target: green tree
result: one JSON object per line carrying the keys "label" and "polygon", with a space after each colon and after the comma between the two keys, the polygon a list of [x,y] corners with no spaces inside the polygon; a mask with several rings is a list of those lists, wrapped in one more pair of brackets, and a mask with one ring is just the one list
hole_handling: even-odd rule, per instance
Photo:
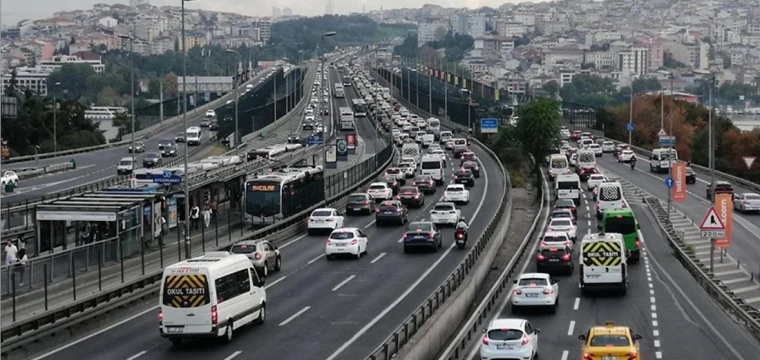
{"label": "green tree", "polygon": [[552,80],[548,82],[544,84],[543,83],[542,89],[547,92],[548,95],[554,97],[552,96],[556,96],[559,92],[559,85],[557,81],[556,80]]}
{"label": "green tree", "polygon": [[57,87],[57,91],[66,91],[74,97],[85,96],[89,94],[88,86],[88,79],[95,74],[93,67],[87,64],[63,64],[59,70],[57,70],[50,74],[47,80],[47,84],[50,84],[51,91],[54,83],[61,83]]}
{"label": "green tree", "polygon": [[534,158],[536,171],[543,159],[550,154],[556,146],[559,134],[561,118],[559,104],[557,101],[545,99],[536,99],[522,106],[519,111],[519,120],[516,127],[516,133],[517,137],[520,141],[523,150]]}

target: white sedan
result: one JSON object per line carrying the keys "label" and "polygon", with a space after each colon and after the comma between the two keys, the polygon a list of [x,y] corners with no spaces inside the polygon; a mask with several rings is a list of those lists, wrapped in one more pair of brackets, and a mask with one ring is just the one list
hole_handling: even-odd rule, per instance
{"label": "white sedan", "polygon": [[525,273],[520,276],[514,283],[511,299],[511,304],[512,312],[515,313],[524,307],[547,307],[551,313],[555,313],[558,305],[558,282],[548,274],[544,273]]}
{"label": "white sedan", "polygon": [[587,180],[587,187],[589,191],[593,191],[600,183],[608,181],[607,177],[605,175],[601,174],[591,174]]}
{"label": "white sedan", "polygon": [[594,144],[589,145],[589,149],[594,152],[595,156],[597,156],[598,157],[603,155],[603,151],[602,146],[597,143],[592,143]]}
{"label": "white sedan", "polygon": [[456,225],[456,224],[461,216],[461,210],[457,209],[453,202],[438,202],[430,212],[430,217],[431,221],[436,225]]}
{"label": "white sedan", "polygon": [[748,212],[760,212],[760,195],[755,193],[742,193],[734,195],[734,208],[739,212],[745,213]]}
{"label": "white sedan", "polygon": [[484,335],[481,342],[479,351],[481,359],[536,359],[538,354],[538,335],[541,331],[533,327],[528,320],[522,319],[494,319],[484,331]]}
{"label": "white sedan", "polygon": [[330,260],[337,255],[349,255],[358,260],[364,254],[368,253],[368,240],[366,235],[359,228],[343,228],[332,231],[326,243],[325,248],[326,259]]}
{"label": "white sedan", "polygon": [[447,186],[441,201],[447,202],[468,204],[470,200],[470,193],[468,189],[462,184],[452,184]]}
{"label": "white sedan", "polygon": [[547,230],[547,231],[566,232],[568,236],[571,240],[575,242],[577,238],[577,228],[570,219],[562,218],[555,218],[557,219],[552,219]]}
{"label": "white sedan", "polygon": [[333,208],[320,208],[313,211],[308,219],[308,233],[311,235],[321,231],[328,230],[332,231],[344,227],[344,218],[339,211]]}
{"label": "white sedan", "polygon": [[414,177],[416,168],[416,163],[412,162],[403,162],[398,164],[398,168],[400,168],[404,173],[405,178],[410,178]]}
{"label": "white sedan", "polygon": [[615,150],[615,146],[614,142],[610,141],[604,141],[602,144],[602,148],[603,152],[608,153],[613,153]]}
{"label": "white sedan", "polygon": [[14,183],[14,186],[18,186],[19,180],[19,178],[17,174],[13,171],[6,171],[2,176],[1,185],[3,192],[4,190],[6,185],[10,183]]}
{"label": "white sedan", "polygon": [[373,200],[377,201],[380,200],[391,200],[393,196],[393,190],[389,187],[387,183],[383,182],[375,182],[377,183],[372,183],[369,187],[367,192]]}

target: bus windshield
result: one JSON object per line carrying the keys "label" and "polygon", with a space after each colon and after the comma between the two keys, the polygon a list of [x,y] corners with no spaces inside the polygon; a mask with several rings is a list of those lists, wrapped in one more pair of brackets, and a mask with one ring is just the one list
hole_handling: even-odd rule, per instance
{"label": "bus windshield", "polygon": [[270,183],[255,182],[247,184],[246,188],[245,201],[246,213],[253,216],[272,216],[279,213],[281,208],[280,199],[280,187],[279,183]]}
{"label": "bus windshield", "polygon": [[608,233],[617,233],[625,235],[637,232],[635,218],[631,216],[613,215],[605,218],[604,227],[604,231]]}

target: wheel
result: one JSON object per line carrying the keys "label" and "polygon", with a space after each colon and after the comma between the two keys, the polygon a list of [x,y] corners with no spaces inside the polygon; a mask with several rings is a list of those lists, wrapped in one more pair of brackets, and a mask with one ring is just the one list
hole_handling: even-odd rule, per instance
{"label": "wheel", "polygon": [[262,270],[262,274],[264,278],[266,278],[268,277],[269,267],[268,263],[266,262],[265,262]]}
{"label": "wheel", "polygon": [[333,256],[331,254],[327,254],[329,255],[326,255],[326,260],[328,260],[328,261],[333,259]]}
{"label": "wheel", "polygon": [[405,253],[409,253],[409,248],[406,246],[403,247],[403,252]]}
{"label": "wheel", "polygon": [[259,315],[256,321],[258,324],[262,324],[265,322],[267,314],[266,303],[264,303],[261,308],[260,311]]}
{"label": "wheel", "polygon": [[555,314],[557,310],[558,304],[556,301],[555,304],[552,306],[551,306],[549,310],[550,314]]}
{"label": "wheel", "polygon": [[278,256],[276,259],[275,267],[274,269],[275,271],[279,271],[281,270],[282,262],[281,257]]}
{"label": "wheel", "polygon": [[314,235],[314,230],[312,229],[308,229],[307,232],[307,234],[311,236]]}
{"label": "wheel", "polygon": [[442,248],[442,240],[440,240],[438,244],[438,248]]}
{"label": "wheel", "polygon": [[230,321],[226,328],[225,334],[224,335],[223,342],[227,344],[231,343],[233,339],[233,323],[234,322]]}
{"label": "wheel", "polygon": [[171,338],[170,340],[173,346],[177,347],[182,345],[183,341],[183,339],[179,338]]}
{"label": "wheel", "polygon": [[511,308],[511,313],[514,314],[518,314],[520,312],[520,308],[518,306],[514,305],[512,305]]}

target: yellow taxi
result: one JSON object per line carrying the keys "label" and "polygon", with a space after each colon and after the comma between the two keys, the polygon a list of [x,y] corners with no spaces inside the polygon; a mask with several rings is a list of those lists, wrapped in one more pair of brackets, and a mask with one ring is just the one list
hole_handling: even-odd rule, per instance
{"label": "yellow taxi", "polygon": [[581,353],[581,360],[641,360],[639,340],[643,337],[639,334],[634,334],[630,328],[625,326],[619,326],[608,320],[604,326],[593,326],[585,335],[579,335],[579,339],[584,341]]}

